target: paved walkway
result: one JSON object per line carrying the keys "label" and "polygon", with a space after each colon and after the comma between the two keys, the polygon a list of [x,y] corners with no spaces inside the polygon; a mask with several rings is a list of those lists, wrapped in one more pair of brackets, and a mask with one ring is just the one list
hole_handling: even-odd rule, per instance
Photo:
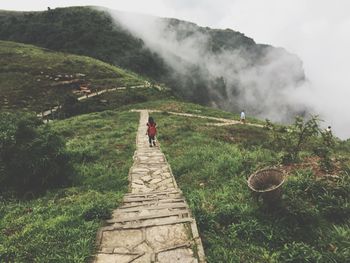
{"label": "paved walkway", "polygon": [[170,167],[159,147],[149,147],[146,133],[148,117],[148,110],[141,110],[140,124],[137,135],[137,149],[134,155],[134,163],[129,172],[130,192],[125,196],[121,206],[113,212],[113,218],[107,221],[109,225],[100,230],[98,236],[98,251],[94,263],[175,263],[201,263],[205,262],[204,252],[197,229],[195,219],[191,218],[191,213],[180,189],[178,188]]}
{"label": "paved walkway", "polygon": [[[128,88],[124,87],[116,87],[118,88],[113,88],[105,89],[92,93],[81,96],[76,99],[79,101],[84,100],[90,98],[101,95],[101,94],[118,90],[125,90]],[[50,109],[37,114],[37,117],[42,118],[46,117],[50,115],[55,112],[63,106],[59,105],[58,106],[54,106],[54,107]],[[145,84],[143,85],[132,86],[129,88],[133,89],[145,87],[149,87],[150,86]]]}

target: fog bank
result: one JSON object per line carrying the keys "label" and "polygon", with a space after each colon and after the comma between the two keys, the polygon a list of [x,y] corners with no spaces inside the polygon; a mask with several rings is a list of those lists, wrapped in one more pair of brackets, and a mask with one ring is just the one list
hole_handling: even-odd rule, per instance
{"label": "fog bank", "polygon": [[[210,45],[213,40],[206,30],[190,23],[182,23],[176,20],[160,19],[156,17],[115,11],[110,11],[117,24],[121,24],[136,36],[142,39],[148,48],[160,55],[174,71],[184,75],[190,75],[191,69],[188,65],[193,65],[201,70],[198,77],[209,87],[212,99],[212,106],[231,111],[238,111],[244,108],[248,114],[281,122],[290,121],[296,113],[305,111],[306,107],[300,102],[291,100],[290,94],[303,85],[304,81],[304,74],[301,61],[294,55],[280,48],[278,49],[266,46],[256,46],[253,41],[233,32],[225,32],[225,37],[235,35],[226,41],[244,41],[238,48],[225,48],[223,43],[219,51],[213,52]],[[223,86],[219,90],[210,86],[221,81]]]}

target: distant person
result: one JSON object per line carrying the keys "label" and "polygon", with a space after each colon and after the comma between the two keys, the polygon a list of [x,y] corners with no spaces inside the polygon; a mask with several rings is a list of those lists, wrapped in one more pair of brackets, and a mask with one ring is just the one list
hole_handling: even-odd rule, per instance
{"label": "distant person", "polygon": [[148,127],[146,135],[148,135],[149,139],[149,147],[156,146],[155,139],[155,137],[157,133],[156,123],[154,121],[153,117],[149,117],[147,125]]}
{"label": "distant person", "polygon": [[245,114],[244,110],[242,110],[240,115],[240,119],[241,123],[245,124],[246,117]]}
{"label": "distant person", "polygon": [[328,126],[325,130],[325,131],[322,135],[324,142],[327,147],[333,147],[335,143],[331,128],[331,126]]}

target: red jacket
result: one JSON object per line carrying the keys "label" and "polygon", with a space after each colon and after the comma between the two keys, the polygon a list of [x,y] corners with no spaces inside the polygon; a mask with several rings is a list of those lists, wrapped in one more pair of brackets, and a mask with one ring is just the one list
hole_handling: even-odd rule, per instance
{"label": "red jacket", "polygon": [[148,128],[147,131],[148,136],[155,136],[157,134],[156,123],[154,122],[153,124],[147,123]]}

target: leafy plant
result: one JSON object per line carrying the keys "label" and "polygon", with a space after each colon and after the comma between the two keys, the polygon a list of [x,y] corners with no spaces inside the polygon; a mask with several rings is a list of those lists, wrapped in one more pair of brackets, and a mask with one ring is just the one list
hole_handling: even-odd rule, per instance
{"label": "leafy plant", "polygon": [[94,204],[83,212],[83,218],[87,221],[95,220],[98,219],[100,220],[105,219],[103,220],[110,218],[111,213],[110,212],[110,208],[108,204],[104,203],[96,203],[98,204]]}
{"label": "leafy plant", "polygon": [[332,134],[331,131],[322,131],[321,134],[322,139],[320,144],[315,150],[316,155],[320,157],[319,164],[322,170],[326,172],[332,172],[334,168],[333,162],[331,158],[333,151],[334,148],[336,144],[335,139]]}
{"label": "leafy plant", "polygon": [[303,149],[307,143],[309,141],[317,136],[320,132],[319,123],[320,121],[317,116],[311,116],[311,118],[307,120],[299,116],[296,116],[294,124],[287,127],[279,127],[273,124],[267,119],[265,126],[272,132],[272,143],[279,149],[283,151],[282,160],[283,163],[288,163],[295,162],[299,160],[299,154]]}
{"label": "leafy plant", "polygon": [[285,245],[283,249],[280,253],[279,258],[280,262],[298,263],[302,262],[309,263],[319,262],[322,257],[320,253],[310,246],[302,242],[293,242]]}

